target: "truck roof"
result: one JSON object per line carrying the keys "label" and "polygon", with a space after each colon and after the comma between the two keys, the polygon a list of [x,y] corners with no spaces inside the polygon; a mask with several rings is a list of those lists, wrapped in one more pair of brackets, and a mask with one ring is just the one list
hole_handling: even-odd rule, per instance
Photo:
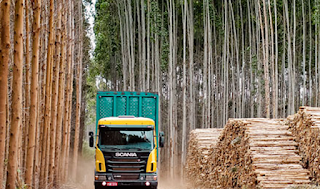
{"label": "truck roof", "polygon": [[152,119],[143,117],[125,116],[121,116],[117,117],[111,117],[101,118],[98,123],[98,125],[155,125],[155,123]]}

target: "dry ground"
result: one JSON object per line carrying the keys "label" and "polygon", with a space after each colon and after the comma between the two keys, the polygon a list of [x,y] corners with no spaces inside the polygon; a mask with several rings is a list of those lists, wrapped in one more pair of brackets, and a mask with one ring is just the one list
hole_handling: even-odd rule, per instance
{"label": "dry ground", "polygon": [[[82,160],[80,160],[78,170],[78,178],[77,183],[68,183],[62,186],[61,185],[61,189],[94,189],[93,183],[94,175],[94,161]],[[182,181],[178,180],[170,179],[160,179],[159,182],[159,189],[187,189],[183,185]]]}
{"label": "dry ground", "polygon": [[[94,189],[93,183],[94,175],[94,161],[82,160],[80,160],[79,165],[79,170],[78,179],[77,183],[73,183],[71,184],[69,183],[62,186],[61,189]],[[185,186],[184,186],[182,181],[181,180],[173,179],[161,179],[159,182],[159,189],[191,189]],[[292,187],[288,189],[320,189],[320,187],[314,186],[301,186],[299,187]]]}

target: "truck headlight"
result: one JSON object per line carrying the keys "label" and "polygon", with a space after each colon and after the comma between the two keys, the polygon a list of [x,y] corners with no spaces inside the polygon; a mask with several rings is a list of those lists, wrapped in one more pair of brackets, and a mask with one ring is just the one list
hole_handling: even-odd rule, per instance
{"label": "truck headlight", "polygon": [[97,180],[101,181],[105,181],[106,180],[106,176],[104,176],[98,175],[98,179]]}
{"label": "truck headlight", "polygon": [[156,181],[157,180],[157,176],[148,175],[150,176],[146,176],[146,180],[152,181],[152,180]]}

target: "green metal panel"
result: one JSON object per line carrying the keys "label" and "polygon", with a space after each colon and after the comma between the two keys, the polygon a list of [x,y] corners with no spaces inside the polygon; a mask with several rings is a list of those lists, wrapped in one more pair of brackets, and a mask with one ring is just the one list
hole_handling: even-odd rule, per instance
{"label": "green metal panel", "polygon": [[[114,107],[114,98],[112,97],[106,97],[102,98],[97,98],[97,112],[96,110],[97,117],[101,118],[113,116],[113,112],[112,114]],[[98,122],[99,119],[95,120]]]}
{"label": "green metal panel", "polygon": [[128,111],[129,113],[127,114],[137,117],[139,116],[139,98],[137,97],[129,97],[129,107],[128,105],[129,109]]}
{"label": "green metal panel", "polygon": [[117,109],[116,110],[116,115],[114,116],[127,115],[126,107],[127,105],[127,98],[125,97],[123,97],[119,96],[121,97],[116,97],[117,101],[116,99],[116,105]]}
{"label": "green metal panel", "polygon": [[151,119],[156,120],[156,108],[157,110],[156,103],[156,99],[151,97],[149,98],[142,98],[142,117],[150,118]]}
{"label": "green metal panel", "polygon": [[[116,117],[120,115],[132,115],[136,117],[144,117],[153,119],[155,122],[157,137],[158,137],[158,105],[159,101],[157,93],[135,92],[112,92],[108,91],[104,92],[100,91],[97,94],[97,102],[96,125],[98,122],[98,120],[102,118],[115,116]],[[96,131],[97,133],[97,128]]]}

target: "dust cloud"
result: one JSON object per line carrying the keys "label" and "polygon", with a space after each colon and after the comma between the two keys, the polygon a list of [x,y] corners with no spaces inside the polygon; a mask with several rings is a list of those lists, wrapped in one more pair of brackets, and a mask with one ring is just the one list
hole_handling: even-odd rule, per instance
{"label": "dust cloud", "polygon": [[[77,177],[78,175],[77,181],[76,183],[72,183],[70,182],[61,187],[60,189],[94,189],[94,160],[88,160],[80,159],[78,165],[79,165],[78,170]],[[187,188],[180,179],[162,178],[160,179],[159,180],[159,185],[158,189],[187,189]],[[131,187],[129,187],[125,189],[134,189]]]}
{"label": "dust cloud", "polygon": [[[78,163],[78,169],[77,178],[76,182],[71,182],[71,181],[64,185],[59,188],[62,189],[94,189],[94,159],[92,160],[85,160],[80,158],[79,162]],[[71,180],[71,179],[72,178],[68,179]]]}
{"label": "dust cloud", "polygon": [[159,181],[159,185],[158,189],[187,189],[187,188],[180,179],[175,179],[167,178],[165,179],[160,179]]}

